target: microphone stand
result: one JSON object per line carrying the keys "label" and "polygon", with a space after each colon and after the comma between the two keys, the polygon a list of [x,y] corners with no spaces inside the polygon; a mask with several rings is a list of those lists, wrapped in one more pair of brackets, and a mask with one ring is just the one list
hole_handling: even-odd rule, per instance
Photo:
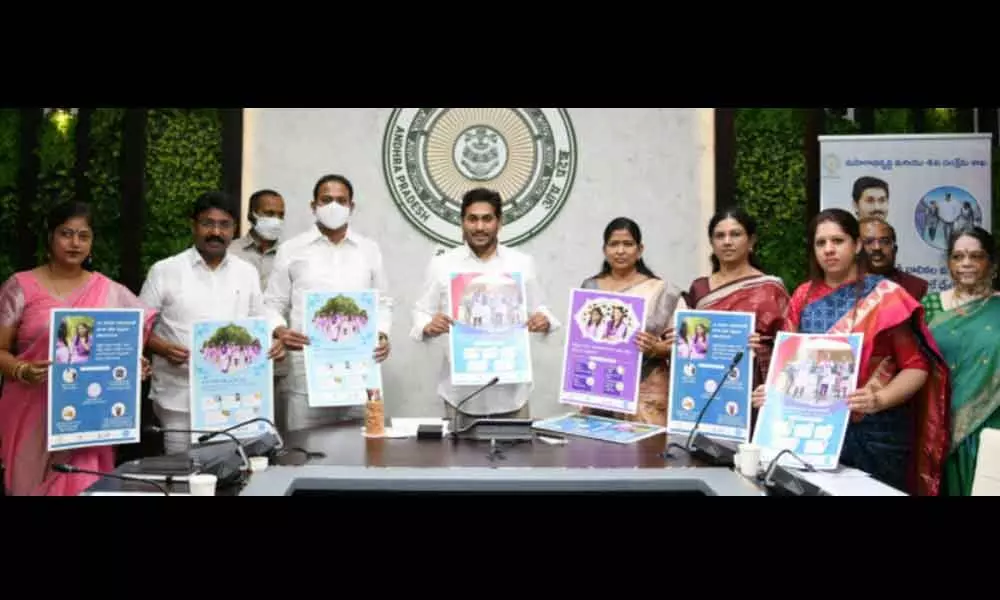
{"label": "microphone stand", "polygon": [[723,375],[718,382],[716,388],[711,395],[701,410],[684,444],[683,445],[672,442],[668,443],[666,450],[660,456],[663,458],[674,458],[670,451],[673,447],[682,450],[689,455],[695,454],[704,455],[712,463],[727,462],[719,456],[719,450],[712,447],[713,453],[698,452],[691,447],[703,419],[706,414],[708,409],[721,391],[725,383],[729,378],[745,354],[741,351],[736,354]]}
{"label": "microphone stand", "polygon": [[142,483],[154,487],[165,496],[171,496],[166,487],[157,482],[135,477],[131,477],[108,472],[102,472],[85,469],[66,464],[56,464],[51,467],[53,471],[66,474],[82,474],[91,475],[103,478],[109,478],[124,482],[133,482]]}

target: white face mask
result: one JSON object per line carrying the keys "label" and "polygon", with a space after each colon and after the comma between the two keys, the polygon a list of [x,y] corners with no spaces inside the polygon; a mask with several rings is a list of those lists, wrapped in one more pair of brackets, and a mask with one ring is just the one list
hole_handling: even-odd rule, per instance
{"label": "white face mask", "polygon": [[315,213],[317,218],[322,225],[328,229],[333,230],[339,229],[348,223],[350,216],[350,208],[335,202],[315,208]]}
{"label": "white face mask", "polygon": [[269,241],[273,241],[279,238],[283,228],[283,220],[275,217],[265,217],[257,216],[254,228],[258,235],[265,240]]}

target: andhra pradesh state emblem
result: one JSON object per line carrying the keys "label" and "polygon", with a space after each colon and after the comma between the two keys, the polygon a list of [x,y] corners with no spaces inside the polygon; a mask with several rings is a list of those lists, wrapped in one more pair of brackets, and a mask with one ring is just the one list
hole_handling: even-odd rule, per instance
{"label": "andhra pradesh state emblem", "polygon": [[387,125],[383,145],[383,169],[393,200],[406,218],[432,240],[450,246],[462,245],[461,218],[461,198],[472,188],[485,187],[498,191],[503,199],[503,227],[500,234],[501,244],[516,245],[534,237],[556,217],[570,194],[576,173],[577,153],[575,134],[566,110],[557,108],[403,108],[393,110]]}

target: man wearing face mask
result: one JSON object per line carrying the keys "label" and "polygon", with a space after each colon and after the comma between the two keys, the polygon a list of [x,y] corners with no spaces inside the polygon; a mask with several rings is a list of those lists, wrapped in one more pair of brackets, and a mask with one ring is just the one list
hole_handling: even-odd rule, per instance
{"label": "man wearing face mask", "polygon": [[289,373],[284,382],[280,395],[284,413],[279,428],[286,433],[359,418],[364,414],[362,407],[367,397],[358,397],[358,406],[343,408],[315,408],[309,406],[305,367],[302,348],[309,343],[303,322],[305,293],[312,291],[323,292],[377,290],[379,294],[378,320],[379,340],[374,359],[381,364],[390,353],[389,339],[392,317],[392,300],[390,296],[381,252],[377,243],[357,232],[349,223],[355,207],[353,186],[348,179],[340,175],[325,175],[314,185],[312,206],[316,219],[316,225],[305,232],[282,243],[277,252],[264,297],[265,305],[288,319],[289,327],[281,327],[275,332],[289,351]]}
{"label": "man wearing face mask", "polygon": [[903,272],[896,265],[897,251],[898,247],[894,228],[881,218],[872,216],[864,218],[859,221],[863,247],[869,258],[870,270],[875,274],[881,275],[893,281],[902,287],[915,299],[919,302],[926,294],[929,286],[927,281],[914,275]]}
{"label": "man wearing face mask", "polygon": [[230,246],[229,251],[254,265],[260,274],[261,290],[266,289],[268,278],[272,269],[279,239],[283,229],[285,213],[285,204],[281,195],[275,191],[267,189],[255,192],[249,199],[249,212],[248,219],[252,226],[251,230],[241,238],[234,240]]}
{"label": "man wearing face mask", "polygon": [[[181,253],[158,262],[150,269],[140,294],[142,301],[159,312],[148,346],[154,355],[150,397],[153,401],[154,411],[164,429],[181,430],[191,428],[189,381],[190,338],[193,324],[201,320],[230,320],[259,317],[266,317],[273,332],[286,324],[282,318],[265,307],[256,269],[244,260],[227,252],[235,227],[235,217],[231,211],[228,198],[223,193],[205,193],[196,201],[192,215],[194,246]],[[164,433],[164,449],[169,455],[186,451],[190,446],[190,434]],[[278,339],[273,339],[268,357],[280,362],[286,352]]]}

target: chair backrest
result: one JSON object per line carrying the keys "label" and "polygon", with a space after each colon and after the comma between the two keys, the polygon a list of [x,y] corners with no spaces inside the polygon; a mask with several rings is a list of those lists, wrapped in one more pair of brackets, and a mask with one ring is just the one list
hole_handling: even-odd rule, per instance
{"label": "chair backrest", "polygon": [[984,429],[980,435],[979,451],[971,495],[976,496],[1000,496],[1000,429]]}

